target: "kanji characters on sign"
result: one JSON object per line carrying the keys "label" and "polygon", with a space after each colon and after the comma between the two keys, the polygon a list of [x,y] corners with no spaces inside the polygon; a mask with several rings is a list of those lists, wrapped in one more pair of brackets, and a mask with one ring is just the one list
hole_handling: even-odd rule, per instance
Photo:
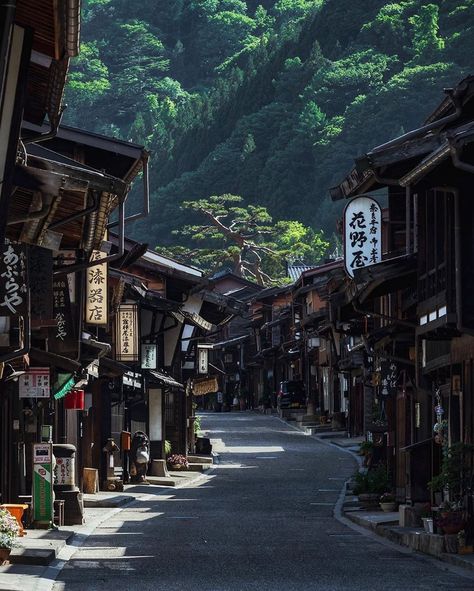
{"label": "kanji characters on sign", "polygon": [[367,197],[357,197],[347,205],[344,216],[345,224],[344,240],[345,260],[345,265],[347,273],[352,277],[354,276],[354,270],[363,267],[379,262],[381,259],[381,210],[379,205],[374,199]]}
{"label": "kanji characters on sign", "polygon": [[[101,325],[107,325],[108,321],[107,296],[108,282],[107,267],[107,263],[93,265],[87,271],[86,280],[85,319],[88,324]],[[91,262],[99,261],[107,256],[106,253],[99,251],[93,251],[91,258]]]}

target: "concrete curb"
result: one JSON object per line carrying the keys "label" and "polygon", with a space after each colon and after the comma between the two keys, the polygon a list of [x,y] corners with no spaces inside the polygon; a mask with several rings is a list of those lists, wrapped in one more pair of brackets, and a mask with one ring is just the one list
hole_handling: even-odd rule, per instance
{"label": "concrete curb", "polygon": [[474,561],[468,559],[458,554],[454,554],[443,552],[437,552],[433,545],[433,551],[430,551],[431,545],[432,535],[426,533],[415,528],[402,528],[398,526],[393,526],[371,523],[356,513],[346,513],[346,517],[359,526],[370,530],[393,543],[404,547],[408,549],[464,569],[468,569],[474,573]]}

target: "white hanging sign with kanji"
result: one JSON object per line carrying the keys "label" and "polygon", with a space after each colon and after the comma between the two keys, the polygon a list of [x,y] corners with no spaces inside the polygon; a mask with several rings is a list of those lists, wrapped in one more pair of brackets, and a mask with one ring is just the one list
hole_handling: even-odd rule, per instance
{"label": "white hanging sign with kanji", "polygon": [[[86,282],[86,296],[85,300],[86,308],[85,313],[86,317],[85,320],[87,324],[102,325],[107,325],[108,321],[107,296],[107,286],[108,282],[107,269],[107,263],[95,265],[87,269]],[[93,251],[91,258],[91,262],[100,260],[106,257],[106,253],[99,251]]]}
{"label": "white hanging sign with kanji", "polygon": [[19,377],[19,398],[50,398],[50,367],[30,367],[24,374]]}
{"label": "white hanging sign with kanji", "polygon": [[381,261],[382,257],[381,222],[381,207],[372,197],[360,196],[355,198],[349,202],[344,211],[344,261],[346,272],[352,278],[356,269],[372,265]]}
{"label": "white hanging sign with kanji", "polygon": [[116,333],[115,337],[116,353],[116,359],[119,361],[138,361],[139,355],[139,347],[138,343],[139,339],[138,328],[138,309],[136,304],[121,304],[118,308],[116,316]]}

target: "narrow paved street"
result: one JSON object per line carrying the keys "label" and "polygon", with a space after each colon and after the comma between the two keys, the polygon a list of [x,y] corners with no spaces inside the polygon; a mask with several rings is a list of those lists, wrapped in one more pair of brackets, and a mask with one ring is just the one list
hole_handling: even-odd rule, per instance
{"label": "narrow paved street", "polygon": [[297,432],[274,417],[248,413],[205,414],[203,421],[220,455],[220,462],[214,471],[192,487],[157,496],[151,493],[148,501],[142,501],[118,513],[94,531],[63,569],[54,587],[56,591],[134,590],[147,591],[290,591],[294,590],[345,591],[449,590],[464,591],[473,590],[473,581],[445,570],[433,562],[412,554],[401,553],[343,525],[333,518],[333,508],[344,480],[354,471],[355,463],[349,454]]}

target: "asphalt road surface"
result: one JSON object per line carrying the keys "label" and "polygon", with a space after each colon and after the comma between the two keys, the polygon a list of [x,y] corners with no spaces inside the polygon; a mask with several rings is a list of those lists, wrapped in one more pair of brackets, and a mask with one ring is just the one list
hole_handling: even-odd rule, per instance
{"label": "asphalt road surface", "polygon": [[332,516],[344,480],[355,470],[354,460],[348,453],[298,432],[274,417],[245,412],[203,415],[203,427],[215,441],[214,449],[220,453],[220,463],[210,474],[191,487],[161,494],[152,491],[149,497],[119,512],[96,529],[63,568],[54,586],[55,591],[254,591],[363,591],[474,590],[474,580],[445,569],[445,565],[412,553],[403,553],[371,536],[345,526]]}

